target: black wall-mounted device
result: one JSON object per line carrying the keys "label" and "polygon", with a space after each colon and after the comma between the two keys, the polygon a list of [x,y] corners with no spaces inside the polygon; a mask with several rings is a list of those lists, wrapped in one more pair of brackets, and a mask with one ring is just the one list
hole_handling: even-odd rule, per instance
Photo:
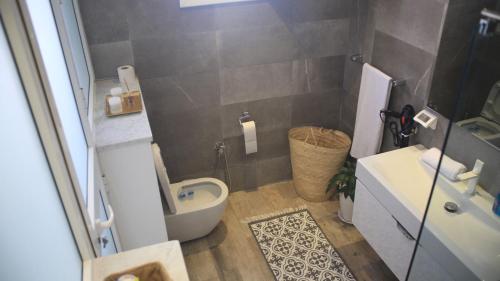
{"label": "black wall-mounted device", "polygon": [[[410,136],[416,133],[416,125],[413,119],[415,115],[415,111],[412,105],[408,104],[402,108],[401,112],[397,112],[389,110],[380,110],[380,116],[381,120],[386,124],[388,124],[393,137],[393,141],[395,146],[403,148],[409,145]],[[396,121],[387,121],[391,118],[395,118],[399,119],[399,128]]]}

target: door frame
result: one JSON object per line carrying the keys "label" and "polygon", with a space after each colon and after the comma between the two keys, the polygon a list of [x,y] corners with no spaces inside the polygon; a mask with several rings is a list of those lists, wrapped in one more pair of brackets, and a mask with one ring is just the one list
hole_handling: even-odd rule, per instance
{"label": "door frame", "polygon": [[78,196],[79,192],[76,188],[70,167],[64,149],[64,145],[58,134],[57,124],[53,117],[47,91],[44,87],[43,77],[36,58],[36,51],[32,44],[34,37],[33,32],[29,32],[28,25],[27,8],[24,1],[8,0],[0,0],[0,14],[18,69],[37,128],[63,205],[82,259],[86,261],[96,257],[99,251],[93,242],[96,237],[88,215],[81,210],[82,198]]}

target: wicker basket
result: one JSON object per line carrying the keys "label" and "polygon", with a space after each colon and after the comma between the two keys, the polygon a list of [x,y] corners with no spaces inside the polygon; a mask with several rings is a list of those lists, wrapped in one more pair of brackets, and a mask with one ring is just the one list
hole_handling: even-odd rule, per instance
{"label": "wicker basket", "polygon": [[348,153],[351,143],[350,137],[341,131],[312,127],[299,127],[289,130],[288,134],[290,146],[291,159],[293,174],[293,180],[296,191],[305,200],[318,202],[327,200],[333,191],[326,193],[325,191],[329,181],[338,171],[342,166]]}

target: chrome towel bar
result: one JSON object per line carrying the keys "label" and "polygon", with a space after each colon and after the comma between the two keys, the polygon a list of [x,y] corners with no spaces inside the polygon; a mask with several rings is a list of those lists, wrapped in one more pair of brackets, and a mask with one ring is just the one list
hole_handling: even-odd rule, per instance
{"label": "chrome towel bar", "polygon": [[[350,59],[351,61],[357,63],[362,64],[364,63],[363,59],[363,55],[359,54],[353,54],[355,55],[351,55]],[[404,80],[400,80],[394,79],[391,81],[392,87],[398,87],[403,85],[407,82]]]}

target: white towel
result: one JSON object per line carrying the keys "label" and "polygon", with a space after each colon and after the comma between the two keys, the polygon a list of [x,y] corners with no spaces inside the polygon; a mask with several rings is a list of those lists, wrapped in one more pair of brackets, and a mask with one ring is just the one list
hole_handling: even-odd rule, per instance
{"label": "white towel", "polygon": [[388,104],[390,95],[392,78],[376,68],[366,63],[363,66],[361,83],[360,87],[352,147],[350,152],[352,157],[356,158],[360,158],[376,154],[379,151],[382,140],[384,125],[379,116],[379,110],[386,109]]}
{"label": "white towel", "polygon": [[[456,181],[458,175],[465,172],[467,168],[463,164],[452,159],[445,155],[443,155],[442,162],[439,171],[442,175],[449,179],[449,180]],[[422,154],[421,161],[433,168],[434,170],[437,168],[441,154],[440,150],[436,148],[431,148]]]}

